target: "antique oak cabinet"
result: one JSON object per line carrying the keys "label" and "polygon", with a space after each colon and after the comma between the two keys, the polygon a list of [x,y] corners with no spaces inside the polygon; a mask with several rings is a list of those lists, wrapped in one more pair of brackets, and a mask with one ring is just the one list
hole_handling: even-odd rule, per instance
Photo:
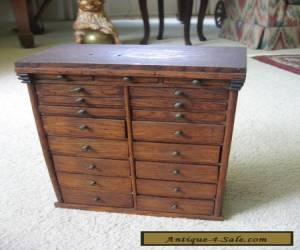
{"label": "antique oak cabinet", "polygon": [[245,48],[148,46],[123,45],[117,46],[103,45],[62,45],[16,61],[16,71],[21,81],[27,84],[44,156],[57,198],[57,207],[178,217],[210,219],[222,219],[222,199],[231,143],[238,92],[243,85],[246,73],[246,52]]}

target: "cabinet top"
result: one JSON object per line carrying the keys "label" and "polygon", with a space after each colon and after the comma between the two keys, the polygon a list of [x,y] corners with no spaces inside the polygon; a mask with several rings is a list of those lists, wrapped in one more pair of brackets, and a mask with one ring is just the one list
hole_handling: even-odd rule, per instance
{"label": "cabinet top", "polygon": [[212,72],[246,73],[246,48],[238,47],[219,47],[195,46],[149,45],[83,45],[71,44],[69,45],[62,45],[54,47],[39,53],[34,54],[18,60],[16,63],[16,68],[51,67],[55,68],[60,67],[75,68],[80,67],[95,68],[104,67],[126,69],[131,69],[164,70],[168,69],[173,70],[184,70]]}

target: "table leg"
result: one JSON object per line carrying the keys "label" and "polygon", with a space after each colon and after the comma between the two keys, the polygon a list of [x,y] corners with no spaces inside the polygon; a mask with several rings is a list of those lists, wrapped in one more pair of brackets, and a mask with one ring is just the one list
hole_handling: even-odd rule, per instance
{"label": "table leg", "polygon": [[150,33],[150,28],[149,17],[147,5],[147,0],[139,0],[139,5],[143,21],[144,25],[144,37],[140,42],[140,44],[144,44],[144,45],[148,44]]}
{"label": "table leg", "polygon": [[185,3],[185,13],[184,30],[184,36],[186,45],[192,45],[192,44],[190,40],[190,26],[192,13],[193,5],[193,0],[186,0]]}
{"label": "table leg", "polygon": [[164,27],[164,0],[158,0],[158,4],[159,16],[159,32],[157,38],[158,40],[162,40],[163,39]]}
{"label": "table leg", "polygon": [[27,0],[10,0],[11,5],[14,13],[17,25],[18,32],[18,36],[21,44],[24,48],[30,48],[34,47],[34,40],[33,35],[31,31],[30,20],[29,9]]}
{"label": "table leg", "polygon": [[181,23],[184,23],[185,18],[185,14],[186,10],[185,0],[179,0],[177,1],[178,5],[178,14],[177,16],[179,21],[181,21]]}
{"label": "table leg", "polygon": [[200,40],[201,41],[205,41],[207,40],[203,33],[203,24],[206,12],[208,5],[208,0],[201,0],[201,3],[198,16],[198,23],[197,28],[198,36]]}

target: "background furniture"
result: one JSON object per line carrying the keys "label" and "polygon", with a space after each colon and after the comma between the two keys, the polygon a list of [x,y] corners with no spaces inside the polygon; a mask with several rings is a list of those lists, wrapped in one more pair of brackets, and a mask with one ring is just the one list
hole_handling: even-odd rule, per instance
{"label": "background furniture", "polygon": [[246,48],[176,47],[136,46],[63,45],[20,60],[16,64],[16,71],[22,81],[28,85],[31,101],[44,154],[48,168],[58,200],[58,207],[167,216],[212,219],[222,219],[222,200],[227,169],[238,93],[244,83],[246,72]]}
{"label": "background furniture", "polygon": [[[179,15],[178,16],[180,21],[184,22],[184,37],[186,45],[191,45],[190,36],[190,23],[192,14],[193,4],[194,0],[178,0]],[[142,17],[144,25],[144,36],[140,43],[143,44],[148,44],[150,33],[150,27],[148,10],[147,5],[147,0],[139,0],[139,4]],[[203,23],[208,4],[208,0],[201,0],[201,3],[199,11],[198,18],[197,30],[198,36],[201,41],[207,41],[203,33]],[[163,39],[164,27],[164,0],[158,0],[159,24],[159,32],[157,38],[159,40]]]}
{"label": "background furniture", "polygon": [[300,47],[300,0],[259,0],[255,1],[251,0],[224,0],[227,16],[221,29],[221,33],[222,37],[244,43],[250,48],[255,49],[268,49],[266,50]]}

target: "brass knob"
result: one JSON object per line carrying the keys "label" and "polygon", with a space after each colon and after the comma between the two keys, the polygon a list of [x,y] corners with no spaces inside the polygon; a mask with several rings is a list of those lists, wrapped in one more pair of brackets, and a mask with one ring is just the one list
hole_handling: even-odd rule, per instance
{"label": "brass knob", "polygon": [[192,84],[196,86],[200,86],[202,83],[202,81],[198,79],[196,79],[192,81]]}
{"label": "brass knob", "polygon": [[77,112],[79,115],[83,115],[87,113],[87,111],[85,110],[80,110]]}
{"label": "brass knob", "polygon": [[85,99],[83,98],[78,98],[74,101],[77,103],[84,103],[85,101]]}
{"label": "brass knob", "polygon": [[176,204],[172,204],[171,207],[172,210],[176,210],[178,207],[178,205]]}
{"label": "brass knob", "polygon": [[179,113],[175,115],[175,118],[179,120],[179,119],[183,119],[184,117],[184,115],[180,113]]}
{"label": "brass knob", "polygon": [[176,169],[174,170],[173,170],[172,174],[176,176],[180,174],[180,171]]}
{"label": "brass knob", "polygon": [[86,152],[90,150],[92,148],[88,145],[85,145],[81,147],[81,151]]}
{"label": "brass knob", "polygon": [[122,78],[124,80],[122,81],[129,82],[131,81],[131,78],[127,76],[126,76]]}
{"label": "brass knob", "polygon": [[94,186],[98,183],[96,181],[92,180],[89,182],[89,183],[90,186]]}
{"label": "brass knob", "polygon": [[101,200],[101,198],[99,197],[95,197],[93,200],[96,202],[100,202]]}
{"label": "brass knob", "polygon": [[66,77],[63,75],[57,75],[56,79],[57,77],[57,80],[66,80]]}
{"label": "brass knob", "polygon": [[96,165],[92,164],[90,164],[87,168],[88,170],[92,170],[96,169]]}
{"label": "brass knob", "polygon": [[183,91],[179,90],[178,90],[174,92],[175,97],[176,96],[180,96],[184,95]]}
{"label": "brass knob", "polygon": [[177,193],[181,192],[181,189],[178,187],[176,187],[172,190],[175,190],[173,191]]}
{"label": "brass knob", "polygon": [[177,108],[182,108],[183,107],[183,103],[179,102],[178,102],[174,104],[174,107]]}
{"label": "brass knob", "polygon": [[175,152],[172,152],[172,156],[180,156],[180,152],[177,151],[173,151]]}
{"label": "brass knob", "polygon": [[79,126],[79,129],[82,131],[88,129],[88,126],[84,124],[83,124]]}
{"label": "brass knob", "polygon": [[73,93],[78,93],[84,91],[84,88],[80,87],[76,88],[73,89],[69,91]]}
{"label": "brass knob", "polygon": [[181,131],[177,131],[176,130],[175,135],[179,137],[184,135],[185,134]]}

